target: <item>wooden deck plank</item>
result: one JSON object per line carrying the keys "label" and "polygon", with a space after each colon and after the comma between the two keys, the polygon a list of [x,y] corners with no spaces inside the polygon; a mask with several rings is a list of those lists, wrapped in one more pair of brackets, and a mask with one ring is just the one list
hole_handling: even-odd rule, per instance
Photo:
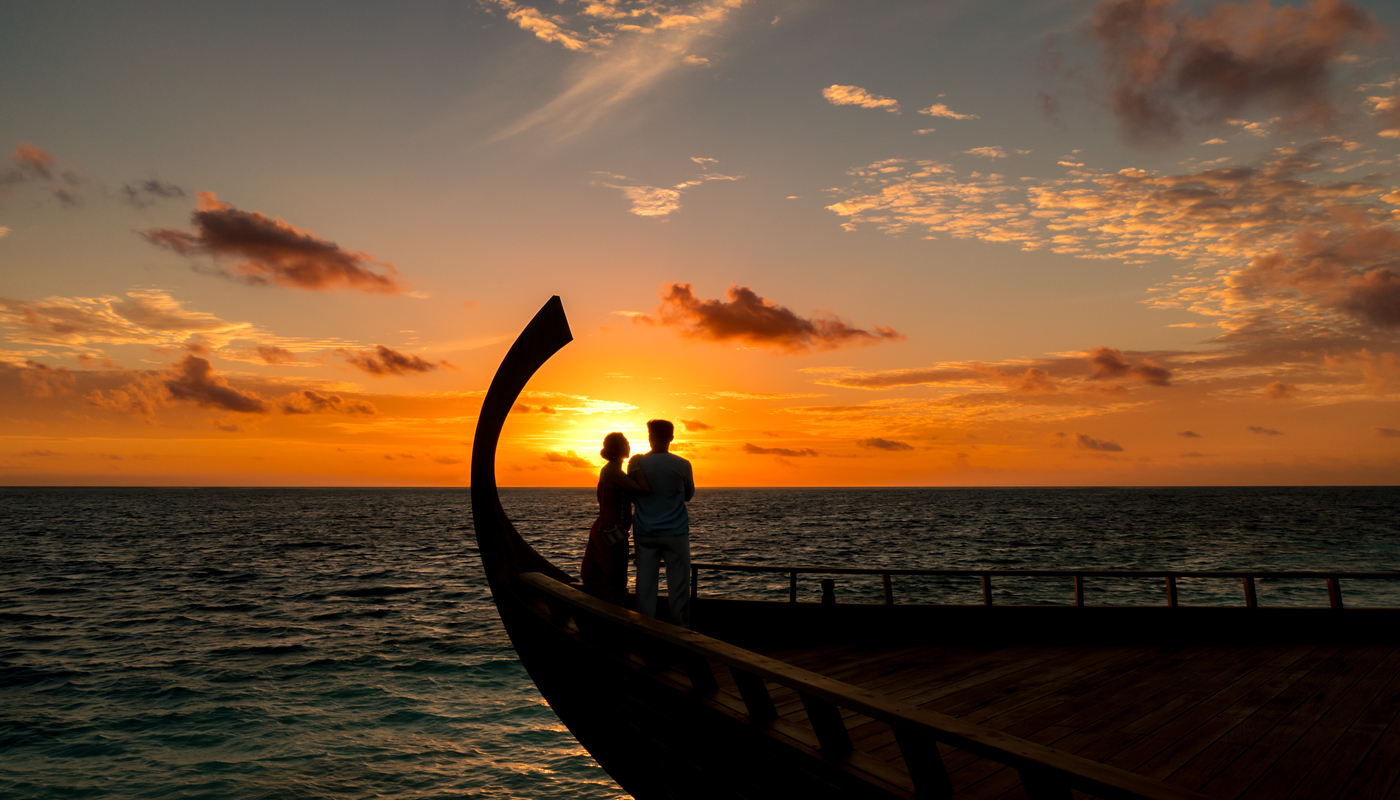
{"label": "wooden deck plank", "polygon": [[[1332,796],[1352,768],[1372,775],[1359,789],[1383,797],[1400,775],[1384,759],[1400,757],[1400,729],[1381,746],[1380,741],[1400,717],[1400,651],[1392,647],[1363,648],[1263,645],[1240,646],[984,647],[964,645],[885,648],[846,645],[769,654],[865,688],[1080,755],[1222,797]],[[945,746],[942,753],[957,791],[968,797],[1014,796],[1021,791],[1016,771]],[[903,756],[889,726],[852,712],[842,715],[856,749],[903,771]],[[775,704],[786,720],[807,727],[806,712],[797,693],[772,685]],[[1307,777],[1331,772],[1332,782]],[[1319,790],[1304,794],[1303,785]]]}
{"label": "wooden deck plank", "polygon": [[[1287,747],[1271,747],[1265,752],[1266,742],[1262,741],[1206,786],[1209,793],[1229,797],[1275,798],[1285,796],[1315,769],[1320,754],[1327,754],[1372,703],[1394,675],[1396,651],[1387,647],[1376,647],[1357,660],[1324,688],[1327,693],[1335,693],[1334,702],[1327,708],[1298,709],[1293,716],[1311,711],[1313,718],[1308,728]],[[1319,794],[1334,794],[1344,782],[1339,778],[1327,789],[1319,788]]]}
{"label": "wooden deck plank", "polygon": [[[1305,800],[1324,796],[1322,787],[1360,773],[1363,760],[1378,747],[1387,728],[1400,723],[1400,666],[1400,650],[1392,649],[1386,660],[1372,674],[1389,678],[1376,697],[1357,715],[1333,747],[1320,759],[1316,761],[1314,769],[1294,787],[1287,797],[1291,800]],[[1381,754],[1394,762],[1400,762],[1400,752],[1393,751]]]}
{"label": "wooden deck plank", "polygon": [[[1155,759],[1167,763],[1180,750],[1190,746],[1183,742],[1198,728],[1217,716],[1219,712],[1316,650],[1312,645],[1290,649],[1256,668],[1237,676],[1226,685],[1135,744],[1115,755],[1110,761],[1120,767],[1140,772]],[[1131,730],[1131,724],[1124,730]]]}
{"label": "wooden deck plank", "polygon": [[[1225,708],[1216,710],[1215,714],[1134,771],[1163,780],[1176,774],[1224,735],[1310,674],[1321,667],[1330,678],[1330,672],[1325,667],[1342,648],[1328,645],[1315,650],[1296,662],[1283,668],[1263,682],[1251,685],[1249,691]],[[1210,765],[1198,762],[1183,778],[1198,787],[1204,781],[1198,777]]]}
{"label": "wooden deck plank", "polygon": [[[1177,772],[1178,782],[1198,791],[1216,779],[1231,772],[1245,755],[1252,750],[1258,754],[1255,763],[1278,749],[1286,748],[1316,722],[1316,705],[1331,706],[1326,699],[1327,687],[1333,684],[1342,673],[1365,654],[1366,648],[1344,648],[1297,679],[1285,689],[1225,732],[1210,745],[1184,764]],[[1247,761],[1238,768],[1247,778],[1254,776]],[[1233,797],[1233,792],[1223,795]]]}

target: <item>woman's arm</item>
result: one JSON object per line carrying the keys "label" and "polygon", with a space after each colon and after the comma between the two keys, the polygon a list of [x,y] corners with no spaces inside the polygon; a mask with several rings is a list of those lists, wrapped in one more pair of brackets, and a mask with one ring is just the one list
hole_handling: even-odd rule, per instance
{"label": "woman's arm", "polygon": [[632,476],[630,476],[623,472],[620,466],[610,462],[603,467],[602,474],[605,480],[625,490],[649,495],[650,489],[644,475],[639,471]]}

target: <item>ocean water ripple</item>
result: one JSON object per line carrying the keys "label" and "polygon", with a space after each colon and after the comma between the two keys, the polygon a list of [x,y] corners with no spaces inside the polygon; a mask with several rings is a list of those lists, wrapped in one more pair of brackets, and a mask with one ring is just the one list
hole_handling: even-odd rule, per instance
{"label": "ocean water ripple", "polygon": [[[492,604],[477,558],[466,490],[0,489],[0,785],[4,798],[613,798],[625,796],[559,722],[520,667]],[[740,490],[704,489],[692,508],[695,559],[738,563],[986,568],[1400,570],[1400,493],[1393,489],[1007,490]],[[503,490],[503,502],[524,535],[557,564],[575,571],[595,509],[590,490]],[[785,598],[787,576],[703,574],[703,592]],[[931,578],[898,582],[899,601],[975,602],[981,589],[951,579]],[[998,602],[1066,603],[1068,587],[1027,579],[998,585]],[[1323,605],[1327,595],[1318,582],[1262,581],[1260,602]],[[1099,585],[1089,583],[1090,603],[1156,603],[1161,589],[1149,584]],[[1240,603],[1238,586],[1182,581],[1183,602]],[[1351,604],[1400,605],[1394,588],[1347,586]],[[876,599],[880,581],[842,577],[837,590],[844,600]],[[818,599],[814,578],[802,585],[803,599]]]}

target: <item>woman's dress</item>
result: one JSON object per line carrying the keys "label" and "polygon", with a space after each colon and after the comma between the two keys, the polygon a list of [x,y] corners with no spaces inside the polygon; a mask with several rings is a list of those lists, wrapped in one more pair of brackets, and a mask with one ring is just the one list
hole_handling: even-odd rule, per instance
{"label": "woman's dress", "polygon": [[599,599],[626,607],[628,599],[627,589],[629,544],[628,535],[632,520],[631,506],[621,488],[600,479],[597,490],[600,512],[592,526],[581,569],[584,590]]}

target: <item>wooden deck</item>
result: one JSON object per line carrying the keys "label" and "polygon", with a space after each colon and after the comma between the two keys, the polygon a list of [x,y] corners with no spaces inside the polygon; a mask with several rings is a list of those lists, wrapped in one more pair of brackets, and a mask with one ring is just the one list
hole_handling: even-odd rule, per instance
{"label": "wooden deck", "polygon": [[[1299,645],[1263,646],[911,646],[903,647],[839,646],[765,651],[765,655],[923,707],[1218,798],[1400,798],[1400,645]],[[983,798],[1025,797],[1016,772],[945,746],[941,750],[959,796]],[[890,727],[843,711],[856,749],[904,767]],[[783,717],[805,725],[806,713],[796,692],[772,685],[774,701]]]}

